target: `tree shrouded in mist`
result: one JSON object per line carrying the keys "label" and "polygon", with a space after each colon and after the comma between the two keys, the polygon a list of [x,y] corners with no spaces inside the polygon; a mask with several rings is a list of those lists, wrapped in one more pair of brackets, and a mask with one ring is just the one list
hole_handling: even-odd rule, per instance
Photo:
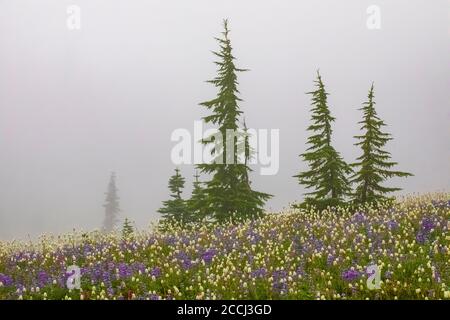
{"label": "tree shrouded in mist", "polygon": [[106,193],[106,197],[104,206],[105,210],[105,214],[103,226],[103,231],[108,232],[113,231],[116,226],[118,222],[118,217],[120,210],[119,202],[118,191],[116,184],[116,176],[114,172],[112,172],[110,178],[107,191]]}
{"label": "tree shrouded in mist", "polygon": [[358,169],[352,178],[352,182],[357,184],[354,197],[356,203],[373,202],[385,199],[387,193],[401,190],[400,188],[388,187],[383,186],[380,184],[389,178],[396,177],[405,177],[413,175],[405,172],[391,170],[397,163],[391,161],[391,154],[383,149],[386,143],[392,139],[390,134],[382,132],[381,129],[385,124],[378,116],[375,109],[374,92],[374,87],[372,83],[368,96],[368,101],[363,103],[363,107],[359,109],[363,111],[363,120],[359,122],[362,126],[361,129],[365,133],[354,137],[359,140],[355,145],[361,148],[362,154],[352,166]]}
{"label": "tree shrouded in mist", "polygon": [[170,191],[170,195],[171,199],[163,201],[163,207],[157,211],[162,214],[162,218],[166,221],[177,221],[183,223],[188,222],[188,214],[186,201],[182,198],[182,194],[185,182],[184,177],[180,174],[180,170],[176,167],[174,175],[170,177],[168,186]]}
{"label": "tree shrouded in mist", "polygon": [[312,113],[311,118],[312,124],[306,129],[313,133],[307,140],[308,147],[305,153],[300,155],[309,166],[309,170],[300,173],[294,177],[298,178],[300,184],[304,185],[308,189],[312,189],[312,191],[306,193],[306,202],[320,208],[324,208],[341,204],[346,196],[350,195],[351,191],[350,184],[347,177],[352,171],[350,167],[342,158],[332,145],[332,129],[331,125],[335,120],[330,112],[327,100],[328,93],[326,91],[319,72],[317,72],[316,87],[316,91],[308,92],[312,97]]}
{"label": "tree shrouded in mist", "polygon": [[[239,92],[237,88],[237,73],[247,70],[237,68],[234,63],[235,58],[232,53],[232,48],[229,36],[228,23],[225,19],[223,36],[215,39],[219,42],[220,50],[214,53],[219,60],[214,62],[218,68],[216,77],[208,82],[214,85],[218,90],[218,95],[213,99],[199,104],[212,113],[202,119],[207,123],[216,126],[223,139],[219,146],[214,140],[215,136],[213,135],[203,140],[204,145],[214,144],[212,154],[216,159],[211,163],[197,165],[201,172],[212,176],[212,180],[205,182],[204,190],[206,197],[205,206],[203,210],[207,212],[217,221],[226,221],[234,217],[240,219],[254,218],[260,216],[263,212],[263,205],[272,195],[252,190],[248,175],[250,168],[241,160],[247,157],[243,154],[245,148],[239,148],[239,143],[242,143],[242,130],[239,130],[239,119],[242,113],[238,104],[241,100],[238,96]],[[235,134],[229,135],[230,130]],[[230,145],[234,146],[231,150]]]}

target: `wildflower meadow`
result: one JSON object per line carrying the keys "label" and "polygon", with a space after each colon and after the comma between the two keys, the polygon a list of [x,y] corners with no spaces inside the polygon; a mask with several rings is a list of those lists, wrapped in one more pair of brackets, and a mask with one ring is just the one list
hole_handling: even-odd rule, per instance
{"label": "wildflower meadow", "polygon": [[[256,220],[238,223],[234,222],[220,224],[207,222],[191,224],[188,228],[172,225],[162,231],[154,226],[145,231],[135,231],[125,236],[121,233],[77,232],[60,236],[43,236],[36,242],[0,242],[0,299],[144,299],[148,300],[171,299],[414,299],[450,299],[450,241],[449,237],[450,204],[448,193],[403,198],[396,202],[367,206],[357,209],[331,209],[320,212],[306,209],[293,209],[280,213],[267,214]],[[368,266],[376,266],[380,280],[377,288],[367,286],[371,276]],[[79,267],[80,289],[69,285],[73,279],[70,266]]]}

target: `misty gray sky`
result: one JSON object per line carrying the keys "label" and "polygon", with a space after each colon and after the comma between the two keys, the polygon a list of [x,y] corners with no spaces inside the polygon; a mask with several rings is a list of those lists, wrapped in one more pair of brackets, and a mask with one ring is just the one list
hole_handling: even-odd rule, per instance
{"label": "misty gray sky", "polygon": [[[110,172],[116,170],[123,217],[128,217],[142,228],[158,217],[156,210],[168,195],[167,182],[174,169],[169,154],[175,143],[170,141],[172,130],[179,128],[193,129],[193,123],[206,113],[197,103],[214,97],[215,89],[204,82],[215,75],[212,51],[218,48],[214,39],[222,30],[222,18],[230,18],[231,37],[238,66],[251,69],[239,77],[243,109],[249,128],[280,128],[280,170],[276,176],[253,175],[255,189],[275,194],[266,207],[276,211],[301,198],[303,190],[292,176],[305,167],[297,155],[305,150],[309,117],[309,97],[304,93],[312,89],[315,72],[319,67],[328,92],[331,111],[336,116],[334,141],[336,147],[350,163],[358,154],[352,136],[358,133],[359,109],[373,80],[378,113],[386,122],[395,140],[388,145],[394,160],[400,162],[400,168],[416,175],[407,179],[395,179],[390,183],[404,188],[404,193],[450,190],[450,148],[449,144],[450,96],[450,14],[449,1],[381,1],[377,0],[327,1],[262,1],[162,0],[156,1],[94,0],[50,1],[0,0],[0,239],[22,238],[46,232],[66,232],[75,227],[90,230],[102,226],[104,196]],[[67,5],[76,4],[81,8],[81,30],[69,30],[66,25]],[[381,8],[381,30],[369,30],[366,25],[368,6],[375,4]],[[187,179],[186,197],[190,193],[193,167],[185,165],[180,168]]]}

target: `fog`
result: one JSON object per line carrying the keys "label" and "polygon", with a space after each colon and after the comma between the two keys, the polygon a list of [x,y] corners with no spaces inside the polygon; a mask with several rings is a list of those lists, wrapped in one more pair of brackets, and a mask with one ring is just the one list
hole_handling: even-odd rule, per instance
{"label": "fog", "polygon": [[[280,129],[280,169],[276,175],[262,177],[256,170],[252,176],[254,188],[275,195],[267,204],[267,210],[277,211],[302,198],[303,189],[292,176],[305,167],[298,156],[305,148],[311,98],[304,93],[312,90],[316,69],[320,70],[329,95],[330,110],[337,119],[334,125],[334,145],[350,163],[359,154],[352,137],[358,133],[361,113],[357,110],[365,100],[370,86],[374,81],[378,115],[388,124],[387,130],[395,137],[387,147],[401,170],[412,172],[414,177],[390,180],[388,185],[403,187],[401,194],[450,190],[449,142],[450,98],[450,26],[449,1],[364,1],[360,0],[342,1],[180,0],[161,1],[90,0],[0,1],[0,239],[26,238],[45,233],[61,233],[76,229],[91,230],[100,227],[104,216],[103,204],[110,171],[116,171],[123,218],[127,217],[142,229],[160,216],[156,211],[168,196],[167,181],[175,168],[169,155],[175,143],[170,140],[171,133],[178,128],[193,130],[194,122],[207,113],[197,104],[213,97],[216,89],[204,82],[215,75],[214,55],[210,52],[219,48],[213,37],[221,35],[223,18],[229,18],[232,43],[238,66],[251,71],[239,74],[242,108],[249,128]],[[73,3],[81,8],[81,30],[70,30],[67,25],[67,7]],[[380,29],[368,29],[366,8],[374,4],[380,7]],[[181,170],[187,181],[185,196],[189,196],[194,169],[192,165],[181,165]]]}

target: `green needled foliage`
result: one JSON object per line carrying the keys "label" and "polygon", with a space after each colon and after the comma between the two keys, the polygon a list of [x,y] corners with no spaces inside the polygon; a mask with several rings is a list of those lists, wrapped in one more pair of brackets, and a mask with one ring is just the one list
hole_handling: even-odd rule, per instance
{"label": "green needled foliage", "polygon": [[[272,196],[270,195],[252,190],[248,175],[251,170],[244,161],[239,159],[248,159],[244,148],[239,148],[240,144],[245,143],[244,134],[239,128],[239,119],[242,113],[238,105],[241,100],[238,96],[239,92],[237,88],[237,72],[247,71],[235,67],[229,35],[228,23],[225,19],[223,37],[215,39],[219,42],[220,50],[213,53],[219,58],[215,63],[218,67],[218,75],[208,82],[218,88],[218,95],[213,99],[200,104],[209,110],[211,114],[203,118],[204,122],[217,126],[222,138],[222,143],[214,143],[214,135],[202,141],[206,145],[211,144],[215,145],[211,153],[215,158],[212,163],[197,165],[201,172],[212,176],[211,180],[206,182],[204,191],[206,196],[205,206],[203,210],[209,213],[214,220],[221,221],[254,218],[262,215],[264,202]],[[233,139],[234,149],[228,150],[227,141]],[[235,133],[231,138],[226,131],[231,130]]]}
{"label": "green needled foliage", "polygon": [[131,223],[128,219],[129,218],[125,218],[122,228],[122,237],[123,239],[127,239],[131,237],[133,235],[134,229]]}
{"label": "green needled foliage", "polygon": [[181,196],[184,187],[185,179],[181,176],[179,168],[175,168],[175,173],[169,180],[169,189],[171,193],[170,195],[171,199],[163,202],[163,207],[158,210],[159,213],[161,213],[164,220],[177,221],[181,223],[188,222],[188,212],[186,202]]}
{"label": "green needled foliage", "polygon": [[317,72],[316,91],[308,92],[312,97],[312,114],[311,118],[312,123],[307,130],[313,133],[307,140],[308,147],[305,153],[299,155],[309,164],[309,170],[298,174],[294,177],[298,178],[300,184],[313,191],[306,193],[306,203],[321,209],[331,206],[335,206],[343,203],[345,197],[351,193],[350,185],[347,177],[352,171],[349,165],[344,161],[340,155],[334,148],[331,143],[332,130],[331,123],[336,119],[331,116],[327,101],[327,94],[319,72]]}
{"label": "green needled foliage", "polygon": [[197,172],[194,176],[193,189],[191,197],[187,202],[187,207],[190,214],[190,220],[194,222],[203,220],[208,217],[208,212],[206,209],[206,195],[203,187],[203,183],[199,181],[199,176]]}
{"label": "green needled foliage", "polygon": [[360,141],[354,144],[362,149],[362,155],[357,158],[357,162],[352,164],[352,167],[358,168],[358,171],[352,176],[351,181],[357,184],[353,200],[357,203],[374,202],[386,199],[386,194],[392,192],[402,190],[399,188],[391,188],[382,186],[381,183],[389,178],[396,177],[405,177],[413,175],[409,173],[390,170],[398,163],[390,161],[392,155],[383,149],[386,143],[393,138],[390,134],[382,132],[381,129],[385,124],[377,115],[375,108],[374,93],[374,87],[372,83],[368,96],[368,101],[363,103],[363,107],[358,110],[363,110],[363,120],[359,122],[362,126],[361,129],[365,134],[353,137]]}

